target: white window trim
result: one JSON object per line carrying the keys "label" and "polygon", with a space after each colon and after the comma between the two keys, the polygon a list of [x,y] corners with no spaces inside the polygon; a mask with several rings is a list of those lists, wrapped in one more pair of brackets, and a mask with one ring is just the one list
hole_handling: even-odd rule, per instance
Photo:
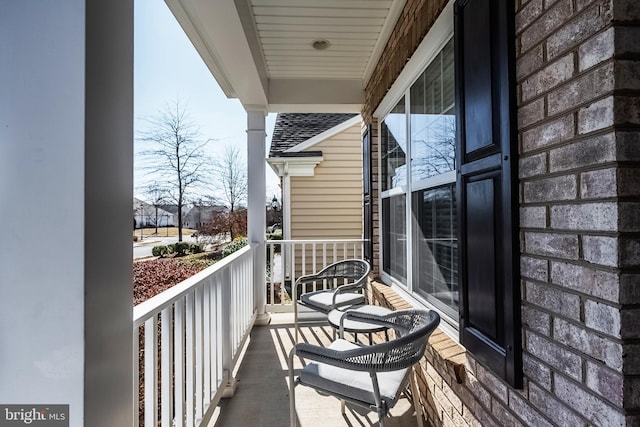
{"label": "white window trim", "polygon": [[[381,124],[383,119],[399,102],[404,97],[407,120],[408,139],[410,139],[411,132],[409,108],[410,100],[410,88],[453,36],[454,30],[454,21],[453,10],[454,0],[450,0],[385,96],[373,114],[378,120],[378,134],[380,139],[382,134]],[[457,342],[459,338],[458,326],[459,319],[446,315],[413,290],[413,262],[412,251],[413,237],[411,229],[411,195],[412,191],[422,188],[455,182],[456,178],[456,171],[450,171],[438,176],[411,183],[411,162],[408,161],[407,184],[379,193],[377,204],[382,207],[382,200],[391,196],[403,194],[407,195],[406,205],[407,255],[407,264],[406,285],[395,279],[383,270],[384,244],[380,244],[379,255],[380,274],[383,282],[390,284],[393,289],[415,306],[422,306],[437,310],[443,321],[439,328]],[[378,170],[382,172],[382,144],[378,143]],[[379,235],[383,239],[383,231],[382,210],[380,207]],[[408,143],[407,157],[411,159],[410,143]]]}
{"label": "white window trim", "polygon": [[447,172],[421,180],[415,182],[411,187],[411,192],[416,191],[422,189],[431,188],[455,182],[457,177],[456,176],[456,171],[455,170]]}
{"label": "white window trim", "polygon": [[454,1],[450,0],[425,37],[416,50],[375,111],[374,110],[373,116],[380,119],[387,115],[396,105],[415,81],[420,76],[427,66],[442,49],[453,35],[454,29],[454,22],[453,9]]}

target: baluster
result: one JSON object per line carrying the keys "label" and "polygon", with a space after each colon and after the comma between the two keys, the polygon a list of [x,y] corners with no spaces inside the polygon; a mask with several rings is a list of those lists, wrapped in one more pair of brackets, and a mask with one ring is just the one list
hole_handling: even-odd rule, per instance
{"label": "baluster", "polygon": [[203,293],[202,286],[198,286],[194,292],[194,300],[195,306],[194,310],[195,320],[195,414],[196,420],[200,420],[203,415],[204,392],[203,371]]}
{"label": "baluster", "polygon": [[204,390],[205,404],[208,405],[212,397],[211,388],[211,307],[211,302],[210,298],[211,292],[211,279],[208,279],[203,286],[203,325],[204,329],[203,332],[204,340],[203,344],[204,358]]}
{"label": "baluster", "polygon": [[195,373],[194,366],[194,321],[194,297],[193,293],[186,294],[185,301],[186,305],[185,310],[186,317],[185,322],[186,360],[185,373],[186,371],[186,423],[187,427],[193,426],[195,422],[194,414],[195,414],[194,396],[195,390],[194,391],[195,384],[194,377]]}
{"label": "baluster", "polygon": [[175,406],[174,427],[183,427],[185,419],[185,339],[185,318],[184,299],[179,299],[174,305],[175,312],[174,315],[174,349],[175,371],[175,388],[174,392],[175,400]]}
{"label": "baluster", "polygon": [[133,427],[139,427],[139,412],[140,391],[139,370],[140,358],[139,349],[140,329],[139,325],[134,328],[135,332],[133,335],[133,370],[134,392],[133,400],[134,414],[134,420]]}
{"label": "baluster", "polygon": [[156,426],[158,417],[157,380],[157,315],[154,315],[145,321],[145,333],[144,346],[145,350],[144,361],[144,381],[145,389],[144,393],[145,411],[145,426]]}
{"label": "baluster", "polygon": [[161,407],[161,420],[162,426],[166,426],[170,427],[172,425],[173,411],[172,383],[173,363],[172,314],[173,308],[170,306],[162,310],[161,315]]}

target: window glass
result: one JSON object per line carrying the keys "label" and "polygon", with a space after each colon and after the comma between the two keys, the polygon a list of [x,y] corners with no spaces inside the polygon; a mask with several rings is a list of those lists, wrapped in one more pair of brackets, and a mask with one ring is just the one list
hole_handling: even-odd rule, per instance
{"label": "window glass", "polygon": [[417,191],[413,193],[412,207],[413,253],[414,288],[432,303],[453,317],[458,309],[458,263],[457,248],[455,182],[439,187]]}
{"label": "window glass", "polygon": [[449,41],[443,50],[439,53],[411,87],[410,92],[411,150],[411,177],[413,184],[424,179],[454,170],[455,166],[455,118],[453,106],[454,98],[453,41]]}
{"label": "window glass", "polygon": [[407,244],[406,219],[406,196],[402,194],[383,199],[383,232],[384,236],[383,241],[383,269],[394,278],[404,283],[406,282],[407,257],[406,258]]}
{"label": "window glass", "polygon": [[385,118],[381,124],[382,164],[382,192],[405,184],[407,172],[406,168],[407,148],[407,139],[405,107],[405,100],[404,96],[389,114]]}
{"label": "window glass", "polygon": [[[381,122],[381,144],[382,233],[383,271],[392,278],[406,285],[408,276],[412,276],[410,289],[452,319],[456,319],[458,310],[458,262],[456,204],[455,143],[456,126],[454,88],[453,40],[450,40],[406,91],[403,98]],[[408,110],[404,107],[408,96]]]}

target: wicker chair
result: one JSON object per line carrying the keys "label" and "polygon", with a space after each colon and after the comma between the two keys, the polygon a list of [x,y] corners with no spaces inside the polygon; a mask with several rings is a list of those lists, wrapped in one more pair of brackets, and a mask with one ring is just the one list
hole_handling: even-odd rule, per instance
{"label": "wicker chair", "polygon": [[[298,342],[298,304],[325,314],[337,308],[362,304],[367,301],[367,280],[370,270],[370,266],[367,261],[359,259],[347,259],[329,265],[316,273],[299,277],[292,288],[294,308],[295,341]],[[308,292],[308,285],[314,282],[326,286],[326,289]]]}
{"label": "wicker chair", "polygon": [[[342,411],[344,415],[344,401],[378,412],[380,426],[384,426],[384,418],[397,401],[400,394],[412,377],[412,366],[422,358],[429,336],[439,324],[440,318],[436,311],[416,310],[395,311],[385,316],[377,316],[347,311],[346,317],[356,320],[363,320],[385,326],[395,331],[395,338],[387,342],[366,346],[362,346],[339,339],[326,348],[304,343],[297,344],[291,351],[288,359],[290,390],[290,427],[296,427],[295,394],[295,385],[300,384],[314,388],[321,392],[335,396],[342,401]],[[294,379],[293,360],[295,354],[304,360],[312,360],[301,371],[298,377]],[[417,388],[412,380],[412,391],[415,405],[417,396]],[[416,414],[421,423],[422,417],[419,404],[416,404]]]}

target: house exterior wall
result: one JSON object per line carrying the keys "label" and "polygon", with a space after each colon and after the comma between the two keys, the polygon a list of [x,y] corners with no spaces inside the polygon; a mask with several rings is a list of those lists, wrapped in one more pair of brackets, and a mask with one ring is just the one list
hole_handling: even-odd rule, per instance
{"label": "house exterior wall", "polygon": [[360,125],[357,124],[336,135],[311,147],[313,151],[322,151],[323,161],[315,168],[313,177],[291,177],[291,238],[296,240],[341,238],[348,239],[362,239],[362,154]]}
{"label": "house exterior wall", "polygon": [[[639,196],[640,90],[640,3],[635,0],[516,0],[516,62],[518,113],[522,320],[524,371],[524,388],[513,389],[472,357],[463,347],[443,333],[434,333],[418,373],[422,401],[428,421],[435,425],[570,425],[638,425],[640,421],[640,328],[638,258]],[[367,88],[364,116],[369,121],[380,100],[398,74],[396,61],[403,56],[410,57],[415,48],[409,35],[426,33],[432,19],[418,19],[414,10],[426,10],[425,2],[409,1]],[[371,294],[375,303],[399,309],[409,305],[389,287],[374,282]],[[378,136],[372,135],[372,152],[377,152]],[[377,164],[373,170],[376,192],[378,179]],[[378,259],[379,235],[374,255]]]}

